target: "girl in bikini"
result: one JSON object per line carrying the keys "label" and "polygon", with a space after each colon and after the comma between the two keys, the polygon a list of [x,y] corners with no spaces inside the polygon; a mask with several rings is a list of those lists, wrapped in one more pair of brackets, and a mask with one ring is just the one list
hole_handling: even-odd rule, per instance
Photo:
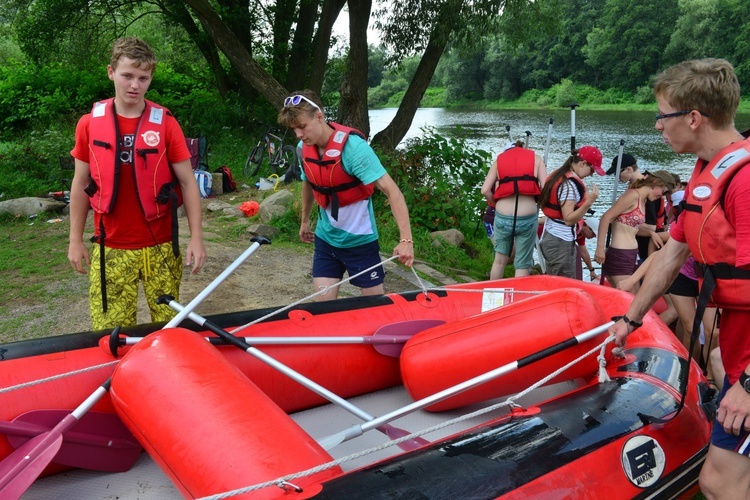
{"label": "girl in bikini", "polygon": [[[602,265],[602,278],[606,277],[609,282],[613,287],[617,287],[618,283],[634,273],[638,254],[638,245],[636,237],[640,230],[642,236],[647,229],[641,227],[645,222],[645,203],[647,199],[653,201],[661,197],[666,186],[662,180],[654,175],[634,182],[631,188],[626,190],[602,217],[600,223],[594,260]],[[606,229],[612,222],[611,235],[611,243],[605,253]]]}

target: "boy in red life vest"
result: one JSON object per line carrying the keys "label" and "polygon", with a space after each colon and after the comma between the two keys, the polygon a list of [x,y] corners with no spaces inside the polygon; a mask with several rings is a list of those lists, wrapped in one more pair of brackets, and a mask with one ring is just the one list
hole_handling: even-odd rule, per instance
{"label": "boy in red life vest", "polygon": [[740,87],[732,65],[723,59],[703,59],[683,62],[666,70],[656,78],[654,88],[658,109],[655,127],[675,152],[696,154],[697,162],[685,192],[685,208],[670,229],[670,238],[649,267],[642,286],[625,315],[609,329],[616,337],[615,344],[623,345],[628,335],[639,326],[644,315],[675,279],[688,255],[692,254],[702,266],[697,316],[702,317],[702,308],[709,302],[723,309],[720,324],[721,359],[726,373],[708,453],[700,475],[701,492],[708,498],[747,498],[750,494],[750,339],[747,333],[750,323],[750,167],[750,141],[736,130],[734,120],[740,99]]}
{"label": "boy in red life vest", "polygon": [[[102,329],[136,324],[138,286],[142,283],[153,321],[167,321],[176,315],[167,305],[158,305],[155,300],[164,293],[178,297],[182,274],[182,259],[177,240],[177,206],[184,201],[191,236],[186,251],[186,262],[195,274],[205,264],[206,255],[202,239],[200,195],[190,162],[190,154],[181,128],[169,111],[145,99],[156,65],[154,53],[146,43],[134,36],[115,41],[107,72],[114,84],[115,98],[95,103],[92,112],[81,117],[76,129],[76,144],[71,153],[75,160],[75,170],[70,199],[70,239],[68,257],[73,268],[80,273],[87,273],[84,264],[89,266],[89,295],[93,329]],[[94,243],[91,254],[82,240],[89,207],[94,209]]]}
{"label": "boy in red life vest", "polygon": [[493,240],[495,255],[490,274],[490,279],[501,279],[515,243],[515,276],[528,276],[533,262],[533,251],[536,239],[536,229],[538,225],[538,199],[547,176],[545,165],[541,157],[530,150],[523,148],[523,142],[519,141],[514,144],[510,143],[498,156],[488,173],[481,189],[483,195],[489,204],[495,207]]}
{"label": "boy in red life vest", "polygon": [[[363,296],[383,294],[384,270],[381,263],[377,231],[371,197],[376,187],[386,195],[400,233],[400,242],[392,251],[404,265],[411,266],[415,257],[408,211],[403,194],[384,168],[361,132],[339,124],[325,122],[321,99],[312,90],[293,92],[285,101],[277,120],[280,125],[293,129],[300,142],[302,165],[302,207],[300,237],[306,243],[314,243],[313,278],[315,289],[320,290],[333,286],[342,279],[345,272],[352,276],[371,270],[351,280],[352,284],[360,288]],[[338,287],[334,287],[315,298],[320,301],[338,299]],[[310,218],[313,202],[318,204],[318,219],[314,234],[311,229]]]}

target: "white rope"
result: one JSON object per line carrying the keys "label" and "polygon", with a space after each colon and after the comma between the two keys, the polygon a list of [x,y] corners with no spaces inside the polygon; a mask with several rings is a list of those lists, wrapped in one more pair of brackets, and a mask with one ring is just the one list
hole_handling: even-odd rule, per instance
{"label": "white rope", "polygon": [[319,291],[283,307],[273,311],[266,315],[241,326],[236,327],[228,332],[234,334],[244,329],[261,322],[293,307],[299,304],[307,301],[319,295],[323,295],[332,289],[374,269],[382,265],[383,263],[391,261],[399,257],[397,254],[388,259],[372,266],[356,274],[327,287],[322,287]]}
{"label": "white rope", "polygon": [[273,486],[283,487],[289,481],[309,476],[365,456],[402,443],[469,419],[491,412],[503,407],[515,405],[515,401],[546,383],[592,354],[598,351],[604,352],[605,346],[616,338],[612,335],[598,345],[564,366],[546,376],[522,391],[504,401],[421,430],[394,440],[388,441],[379,445],[300,472],[290,474],[268,481],[250,486],[200,498],[199,500],[219,500]]}
{"label": "white rope", "polygon": [[17,390],[64,378],[111,366],[117,364],[121,360],[116,360],[110,362],[81,369],[59,374],[45,378],[27,382],[20,384],[3,388],[0,389],[0,394],[11,392]]}

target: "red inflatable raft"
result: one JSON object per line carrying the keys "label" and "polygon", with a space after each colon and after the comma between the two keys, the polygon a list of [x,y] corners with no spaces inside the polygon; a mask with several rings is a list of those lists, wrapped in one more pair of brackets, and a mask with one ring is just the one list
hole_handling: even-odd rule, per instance
{"label": "red inflatable raft", "polygon": [[[299,376],[299,380],[233,346],[215,346],[202,338],[214,334],[196,325],[159,331],[160,324],[123,330],[120,335],[146,338],[134,346],[117,348],[103,332],[63,336],[47,343],[1,345],[0,382],[0,418],[11,423],[29,411],[73,410],[108,377],[112,376],[111,396],[103,398],[92,411],[121,421],[173,484],[176,497],[199,498],[237,489],[238,498],[352,498],[390,498],[403,495],[432,498],[515,498],[546,495],[577,497],[605,495],[618,498],[678,496],[694,488],[708,445],[711,413],[706,380],[669,329],[651,312],[630,339],[622,357],[613,356],[609,345],[604,355],[609,381],[600,382],[599,355],[610,317],[623,313],[632,297],[618,290],[549,275],[460,285],[443,289],[306,304],[236,333],[262,343],[255,347]],[[225,329],[245,324],[270,312],[263,310],[208,318]],[[569,368],[551,378],[530,403],[503,400],[570,364]],[[311,380],[358,409],[345,412],[305,385]],[[421,431],[417,419],[441,423],[425,430],[424,440],[410,434],[404,443],[381,450],[393,438]],[[376,336],[404,346],[401,352],[375,349]],[[360,343],[322,344],[322,338],[361,337]],[[8,458],[15,446],[0,436],[0,457]],[[483,415],[482,405],[502,406]],[[289,345],[265,345],[270,337]],[[299,338],[308,338],[311,345],[300,345]],[[172,498],[163,489],[158,498]],[[449,419],[455,426],[442,428]],[[100,453],[92,444],[87,451]]]}

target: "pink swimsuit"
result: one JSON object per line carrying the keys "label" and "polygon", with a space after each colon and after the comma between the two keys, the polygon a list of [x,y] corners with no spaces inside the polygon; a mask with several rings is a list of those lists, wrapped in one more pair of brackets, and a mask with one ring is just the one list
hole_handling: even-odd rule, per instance
{"label": "pink swimsuit", "polygon": [[628,212],[623,213],[619,215],[615,218],[616,221],[625,225],[638,229],[641,225],[645,223],[645,215],[640,207],[640,196],[636,207],[632,210]]}

